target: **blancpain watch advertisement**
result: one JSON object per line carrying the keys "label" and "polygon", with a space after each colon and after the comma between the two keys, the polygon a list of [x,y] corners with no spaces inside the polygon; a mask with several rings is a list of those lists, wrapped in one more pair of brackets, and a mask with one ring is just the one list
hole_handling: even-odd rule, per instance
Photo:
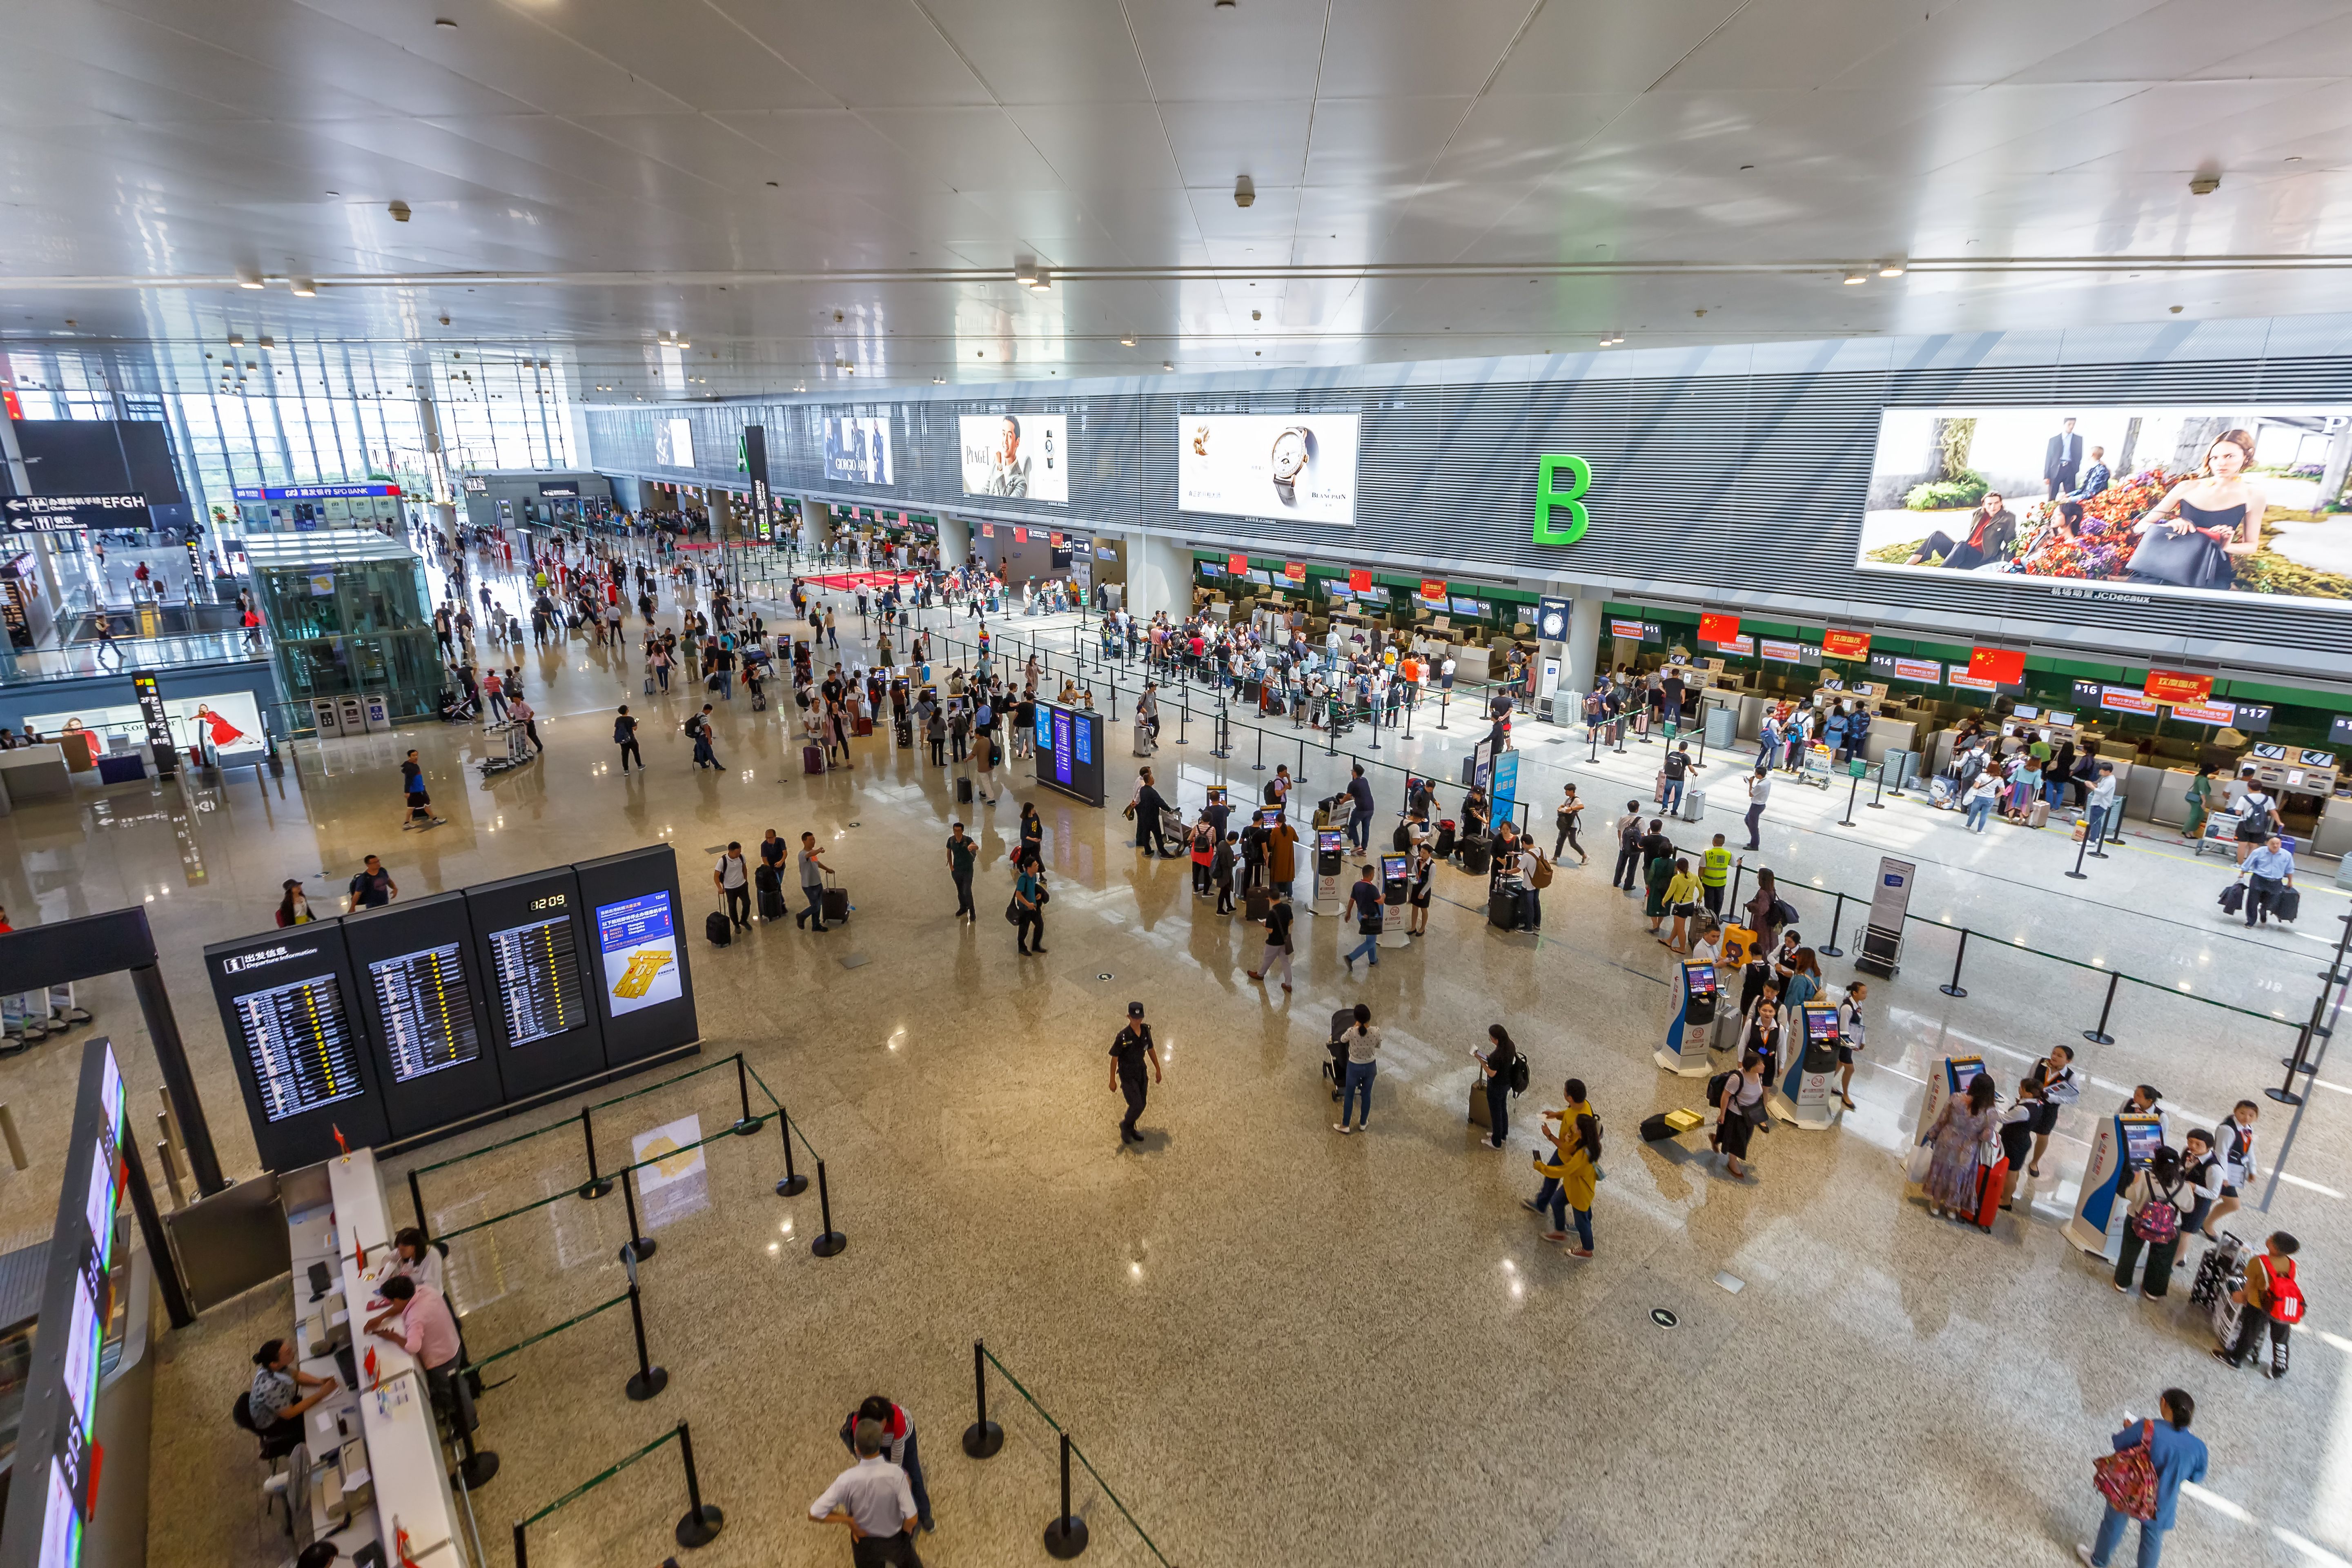
{"label": "blancpain watch advertisement", "polygon": [[1276,518],[1352,526],[1360,416],[1352,415],[1260,415],[1189,414],[1180,416],[1178,477],[1180,511]]}
{"label": "blancpain watch advertisement", "polygon": [[1019,498],[1060,503],[1068,501],[1068,449],[1065,415],[1005,414],[960,416],[959,425],[962,491],[967,495]]}

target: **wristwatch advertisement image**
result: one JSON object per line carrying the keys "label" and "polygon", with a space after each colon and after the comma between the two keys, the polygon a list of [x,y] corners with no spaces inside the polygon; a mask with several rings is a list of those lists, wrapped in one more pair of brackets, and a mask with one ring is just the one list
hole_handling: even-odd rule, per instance
{"label": "wristwatch advertisement image", "polygon": [[1270,458],[1273,485],[1279,500],[1285,507],[1297,507],[1296,483],[1315,455],[1315,438],[1311,430],[1302,426],[1292,426],[1281,431],[1272,445]]}

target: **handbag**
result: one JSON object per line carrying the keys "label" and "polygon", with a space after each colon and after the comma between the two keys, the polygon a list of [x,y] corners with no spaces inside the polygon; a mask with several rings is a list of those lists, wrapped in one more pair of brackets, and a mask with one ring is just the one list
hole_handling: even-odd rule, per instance
{"label": "handbag", "polygon": [[2143,1420],[2143,1441],[2131,1448],[2097,1457],[2094,1461],[2094,1487],[2116,1510],[2129,1518],[2145,1522],[2155,1519],[2158,1505],[2158,1487],[2151,1458],[2152,1422]]}
{"label": "handbag", "polygon": [[1914,1184],[1923,1184],[1931,1170],[1934,1152],[1931,1142],[1923,1142],[1914,1146],[1906,1159],[1906,1168],[1908,1180]]}
{"label": "handbag", "polygon": [[2222,547],[2200,530],[2175,535],[2167,527],[2152,527],[2126,563],[2128,580],[2198,588],[2226,589],[2234,585],[2234,567]]}

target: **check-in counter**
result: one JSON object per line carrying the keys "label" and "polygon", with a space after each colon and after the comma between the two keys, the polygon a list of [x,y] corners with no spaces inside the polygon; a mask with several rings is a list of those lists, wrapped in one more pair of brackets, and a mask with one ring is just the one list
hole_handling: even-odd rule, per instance
{"label": "check-in counter", "polygon": [[57,744],[38,744],[0,751],[0,815],[5,815],[16,805],[45,799],[71,797],[75,789],[62,747]]}
{"label": "check-in counter", "polygon": [[2326,802],[2308,848],[2309,852],[2319,855],[2352,858],[2352,795],[2332,795]]}
{"label": "check-in counter", "polygon": [[[2124,803],[2124,814],[2128,818],[2157,821],[2156,812],[2168,784],[2179,771],[2151,763],[2133,765],[2118,790]],[[2174,821],[2186,821],[2185,795],[2179,815]],[[2123,765],[2118,763],[2118,773],[2123,773]],[[2185,792],[2185,783],[2179,786]],[[2186,776],[2193,779],[2193,772]]]}
{"label": "check-in counter", "polygon": [[[2149,798],[2145,810],[2127,805],[2127,816],[2136,813],[2157,824],[2177,826],[2185,826],[2189,816],[2189,791],[2198,776],[2194,769],[2168,768],[2160,771],[2149,767],[2140,770],[2137,779],[2148,781],[2143,793]],[[2219,801],[2222,778],[2217,774],[2212,781],[2215,800]]]}
{"label": "check-in counter", "polygon": [[1874,715],[1869,731],[1864,738],[1864,753],[1865,759],[1874,768],[1882,764],[1889,749],[1909,752],[1915,748],[1918,727],[1916,721],[1893,717]]}

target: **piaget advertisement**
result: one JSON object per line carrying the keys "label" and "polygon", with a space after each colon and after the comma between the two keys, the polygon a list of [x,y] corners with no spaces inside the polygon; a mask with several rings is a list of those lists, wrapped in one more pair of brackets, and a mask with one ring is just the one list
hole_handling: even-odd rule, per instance
{"label": "piaget advertisement", "polygon": [[1359,416],[1187,414],[1181,416],[1178,474],[1180,511],[1298,520],[1353,526]]}
{"label": "piaget advertisement", "polygon": [[2195,406],[1885,409],[1856,563],[1861,570],[1970,577],[1997,583],[2112,588],[2155,595],[2261,595],[2352,605],[2352,505],[2345,499],[2352,461],[2352,407],[2240,405]]}
{"label": "piaget advertisement", "polygon": [[1057,415],[961,416],[959,420],[962,491],[968,495],[1017,498],[1053,502],[1068,501],[1068,458],[1066,416]]}

